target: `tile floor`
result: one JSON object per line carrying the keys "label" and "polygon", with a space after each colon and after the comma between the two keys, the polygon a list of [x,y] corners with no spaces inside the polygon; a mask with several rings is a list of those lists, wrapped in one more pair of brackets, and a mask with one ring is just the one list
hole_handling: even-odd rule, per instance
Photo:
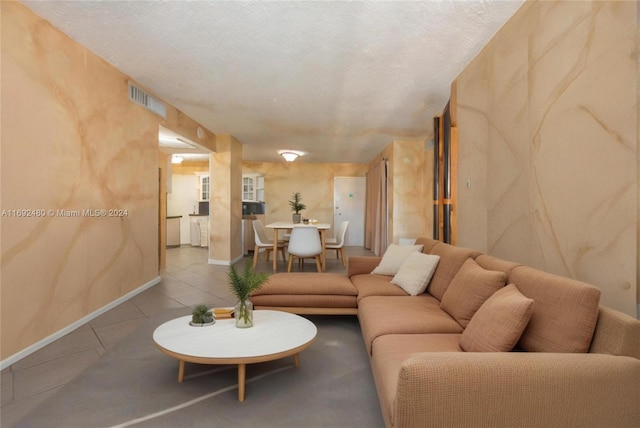
{"label": "tile floor", "polygon": [[[0,427],[10,427],[89,366],[95,363],[122,338],[131,332],[144,320],[160,311],[168,308],[191,307],[201,303],[213,306],[231,306],[236,302],[229,290],[226,277],[228,266],[211,265],[207,263],[207,248],[183,246],[178,248],[167,249],[167,267],[161,274],[161,282],[98,317],[81,327],[23,359],[2,371],[0,382],[1,390]],[[327,272],[347,272],[340,261],[335,258],[335,251],[327,253]],[[347,257],[354,255],[372,255],[371,252],[360,247],[344,247]],[[271,262],[267,263],[262,253],[257,266],[258,271],[271,273]],[[286,271],[286,263],[280,259],[278,266],[278,272]],[[311,272],[315,270],[312,262],[306,262],[305,271]],[[246,260],[252,260],[249,255]]]}

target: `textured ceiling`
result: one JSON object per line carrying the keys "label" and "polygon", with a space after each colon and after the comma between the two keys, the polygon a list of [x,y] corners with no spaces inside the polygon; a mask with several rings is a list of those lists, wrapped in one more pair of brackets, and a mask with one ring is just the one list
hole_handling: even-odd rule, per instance
{"label": "textured ceiling", "polygon": [[245,145],[244,158],[250,161],[282,161],[276,150],[291,149],[306,152],[299,162],[368,162],[393,140],[420,139],[426,141],[432,138],[432,118],[440,113],[448,100],[451,82],[497,31],[522,4],[522,0],[502,1],[460,1],[442,0],[409,2],[302,2],[123,1],[22,1],[33,11],[150,90],[199,122],[215,134],[232,134]]}

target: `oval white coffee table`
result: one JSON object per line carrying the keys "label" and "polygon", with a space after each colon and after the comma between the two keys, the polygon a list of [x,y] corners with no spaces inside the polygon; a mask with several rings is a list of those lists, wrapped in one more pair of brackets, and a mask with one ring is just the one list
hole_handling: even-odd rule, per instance
{"label": "oval white coffee table", "polygon": [[191,319],[190,315],[166,322],[155,329],[153,339],[159,349],[166,354],[179,360],[178,382],[183,382],[184,378],[185,362],[204,364],[238,364],[238,401],[245,401],[245,387],[246,364],[270,361],[293,355],[295,366],[299,367],[299,353],[310,346],[317,334],[317,328],[312,322],[300,316],[280,311],[262,310],[254,310],[254,326],[249,328],[236,328],[234,319],[219,319],[212,326],[196,327],[188,325]]}

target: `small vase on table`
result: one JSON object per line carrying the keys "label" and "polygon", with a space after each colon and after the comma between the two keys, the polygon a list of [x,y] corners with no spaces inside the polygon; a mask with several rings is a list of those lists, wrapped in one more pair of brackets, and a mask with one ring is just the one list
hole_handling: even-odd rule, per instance
{"label": "small vase on table", "polygon": [[235,306],[235,323],[236,327],[241,328],[247,328],[253,326],[253,306],[252,302],[248,299],[244,300],[239,300]]}
{"label": "small vase on table", "polygon": [[253,326],[253,305],[249,298],[253,292],[259,289],[268,278],[267,274],[263,272],[257,272],[252,269],[251,262],[247,262],[245,268],[242,272],[238,272],[233,264],[231,265],[228,274],[230,289],[237,298],[237,302],[234,309],[235,326],[239,328],[247,328]]}

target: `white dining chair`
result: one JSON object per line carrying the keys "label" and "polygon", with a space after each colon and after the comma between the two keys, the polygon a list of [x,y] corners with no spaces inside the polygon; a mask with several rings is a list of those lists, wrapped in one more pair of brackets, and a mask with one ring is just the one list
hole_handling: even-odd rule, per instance
{"label": "white dining chair", "polygon": [[349,221],[343,221],[340,225],[337,230],[335,239],[327,239],[325,242],[325,250],[336,250],[336,256],[338,259],[342,258],[342,263],[346,268],[346,262],[344,254],[344,246],[346,233]]}
{"label": "white dining chair", "polygon": [[291,272],[293,262],[294,258],[298,258],[301,262],[306,258],[315,258],[318,273],[322,271],[321,265],[322,245],[318,229],[315,227],[294,227],[292,230],[288,245],[289,260],[288,263],[288,272]]}
{"label": "white dining chair", "polygon": [[[266,230],[261,220],[253,220],[252,224],[254,229],[254,237],[255,241],[253,261],[254,270],[257,264],[259,250],[264,247],[266,254],[266,261],[269,261],[270,254],[273,250],[273,239],[269,239],[267,236]],[[285,247],[285,242],[279,240],[277,246],[278,252],[282,254],[283,261],[286,262]],[[277,254],[273,256],[277,258]]]}

